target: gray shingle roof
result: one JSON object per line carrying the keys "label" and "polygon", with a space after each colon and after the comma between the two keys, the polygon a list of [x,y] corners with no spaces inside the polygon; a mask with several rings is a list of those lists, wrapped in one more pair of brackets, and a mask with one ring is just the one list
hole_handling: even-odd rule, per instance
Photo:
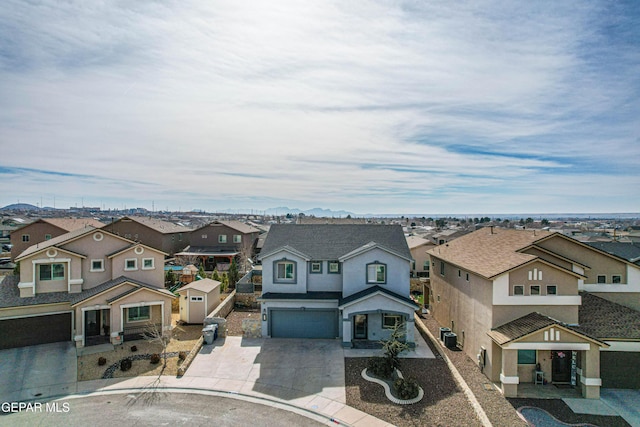
{"label": "gray shingle roof", "polygon": [[18,285],[18,276],[5,276],[5,278],[0,284],[0,308],[4,308],[59,303],[70,302],[70,294],[67,292],[59,292],[43,293],[37,294],[33,297],[21,298],[17,283]]}
{"label": "gray shingle roof", "polygon": [[[173,296],[170,292],[164,289],[153,286],[143,282],[122,276],[111,280],[110,280],[99,285],[76,294],[71,294],[71,304],[73,305],[77,304],[103,292],[122,284],[126,282],[130,283],[138,287],[143,287],[164,293]],[[121,297],[130,292],[126,292],[108,301],[121,298]]]}
{"label": "gray shingle roof", "polygon": [[519,318],[506,323],[493,329],[487,333],[494,341],[500,345],[508,343],[540,330],[549,326],[558,325],[596,341],[600,341],[599,339],[585,331],[558,321],[549,317],[536,312],[533,312]]}
{"label": "gray shingle roof", "polygon": [[376,285],[363,290],[342,299],[339,305],[342,306],[349,303],[360,299],[378,292],[380,292],[391,297],[401,300],[418,308],[418,305],[412,300],[404,296],[399,295],[384,288]]}
{"label": "gray shingle roof", "polygon": [[578,329],[592,336],[596,336],[600,339],[629,339],[636,340],[640,339],[640,312],[586,292],[581,292],[582,300],[582,304],[579,308],[579,325]]}
{"label": "gray shingle roof", "polygon": [[261,252],[263,254],[268,254],[283,247],[288,246],[311,257],[316,260],[332,260],[337,259],[369,243],[374,242],[403,256],[410,259],[411,255],[401,225],[355,224],[273,224],[270,229]]}
{"label": "gray shingle roof", "polygon": [[588,245],[600,250],[640,265],[640,244],[636,243],[608,242],[586,242]]}
{"label": "gray shingle roof", "polygon": [[264,300],[339,300],[341,297],[341,292],[308,292],[306,293],[264,293],[260,298]]}

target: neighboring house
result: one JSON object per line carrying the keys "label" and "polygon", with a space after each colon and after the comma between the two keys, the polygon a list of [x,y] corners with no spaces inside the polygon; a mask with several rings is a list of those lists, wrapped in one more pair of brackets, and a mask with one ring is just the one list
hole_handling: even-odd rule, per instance
{"label": "neighboring house", "polygon": [[441,245],[449,242],[455,239],[468,233],[469,232],[465,230],[455,229],[448,229],[436,233],[431,236],[433,243],[437,245]]}
{"label": "neighboring house", "polygon": [[206,278],[200,280],[194,281],[183,287],[178,290],[180,297],[180,320],[186,323],[203,323],[205,317],[215,309],[220,303],[220,282]]}
{"label": "neighboring house", "polygon": [[407,243],[413,259],[411,269],[411,277],[418,277],[429,278],[430,270],[430,262],[426,251],[436,245],[431,241],[418,236],[411,235],[406,237]]}
{"label": "neighboring house", "polygon": [[7,348],[61,341],[74,340],[77,347],[106,343],[118,344],[130,339],[136,339],[152,324],[160,331],[171,329],[171,302],[175,297],[164,288],[163,266],[165,253],[139,243],[133,242],[100,229],[86,227],[29,247],[15,258],[20,262],[20,276],[7,276],[0,289],[0,347]]}
{"label": "neighboring house", "polygon": [[[227,271],[233,258],[239,257],[239,267],[240,271],[249,269],[255,255],[255,248],[260,230],[252,226],[238,221],[214,221],[193,231],[191,235],[191,245],[175,256],[181,258],[195,258],[189,261],[198,261],[204,265],[205,270],[210,271],[214,269],[221,271]],[[245,262],[249,265],[240,265],[246,260],[252,260]]]}
{"label": "neighboring house", "polygon": [[96,228],[101,228],[105,224],[91,218],[42,218],[28,224],[18,229],[11,233],[11,243],[13,246],[11,252],[12,261],[15,261],[17,256],[31,246],[51,239],[72,231],[80,229],[89,226]]}
{"label": "neighboring house", "polygon": [[626,242],[587,242],[588,245],[621,258],[623,258],[630,262],[640,265],[640,243]]}
{"label": "neighboring house", "polygon": [[184,226],[165,221],[155,218],[140,216],[125,216],[114,221],[104,226],[104,229],[112,233],[125,237],[126,239],[133,240],[167,253],[171,256],[189,246],[191,229]]}
{"label": "neighboring house", "polygon": [[414,344],[414,311],[418,308],[409,297],[410,291],[409,277],[411,257],[401,225],[272,225],[265,241],[261,256],[263,270],[261,303],[262,319],[262,336],[267,337],[294,338],[341,338],[344,347],[356,346],[360,343],[378,342],[388,337],[392,328],[399,323],[406,323],[406,342]]}
{"label": "neighboring house", "polygon": [[[637,302],[640,297],[640,268],[628,261],[591,247],[564,235],[540,230],[516,230],[486,227],[428,251],[431,261],[431,312],[437,321],[457,334],[458,344],[469,357],[479,360],[480,367],[491,381],[500,382],[505,396],[517,396],[518,383],[534,382],[534,370],[538,363],[547,381],[579,385],[585,397],[598,398],[601,381],[600,351],[610,349],[609,336],[600,336],[592,329],[581,329],[582,324],[594,319],[584,319],[580,309],[584,302],[579,291],[586,291],[609,300]],[[640,363],[640,348],[631,346],[632,357]]]}

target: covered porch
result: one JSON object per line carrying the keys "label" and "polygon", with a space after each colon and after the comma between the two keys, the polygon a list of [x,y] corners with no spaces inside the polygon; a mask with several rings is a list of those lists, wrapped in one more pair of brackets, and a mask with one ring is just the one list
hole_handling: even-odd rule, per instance
{"label": "covered porch", "polygon": [[[536,390],[542,394],[574,394],[573,389],[583,397],[595,399],[599,398],[601,382],[600,375],[600,347],[608,347],[607,344],[584,334],[570,326],[538,313],[532,313],[491,330],[488,334],[494,342],[492,358],[493,365],[500,368],[500,387],[505,397],[523,397],[522,392]],[[522,384],[528,385],[520,390]]]}
{"label": "covered porch", "polygon": [[380,340],[388,339],[395,325],[401,324],[405,326],[405,341],[411,346],[415,346],[414,312],[418,307],[411,299],[396,294],[378,286],[375,286],[342,299],[339,307],[341,314],[343,347],[350,348],[370,349],[380,347]]}

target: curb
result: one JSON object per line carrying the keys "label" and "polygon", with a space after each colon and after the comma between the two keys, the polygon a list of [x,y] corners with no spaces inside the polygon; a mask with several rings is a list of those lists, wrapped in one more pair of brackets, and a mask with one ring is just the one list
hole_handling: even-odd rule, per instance
{"label": "curb", "polygon": [[414,312],[414,322],[420,333],[424,335],[426,334],[434,345],[440,355],[446,363],[455,379],[457,383],[463,391],[467,398],[470,402],[480,422],[486,427],[492,427],[492,424],[481,405],[479,403],[474,394],[456,368],[441,347],[439,340],[436,340],[429,330],[422,322],[418,315]]}

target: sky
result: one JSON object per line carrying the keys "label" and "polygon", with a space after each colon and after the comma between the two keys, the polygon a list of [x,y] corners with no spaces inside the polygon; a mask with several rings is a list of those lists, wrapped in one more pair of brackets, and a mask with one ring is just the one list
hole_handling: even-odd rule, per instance
{"label": "sky", "polygon": [[282,206],[303,209],[318,207],[361,213],[490,213],[640,212],[640,1],[458,1],[191,1],[46,1],[4,0],[0,9],[0,206],[18,202],[61,208],[80,206],[182,210],[260,210]]}

